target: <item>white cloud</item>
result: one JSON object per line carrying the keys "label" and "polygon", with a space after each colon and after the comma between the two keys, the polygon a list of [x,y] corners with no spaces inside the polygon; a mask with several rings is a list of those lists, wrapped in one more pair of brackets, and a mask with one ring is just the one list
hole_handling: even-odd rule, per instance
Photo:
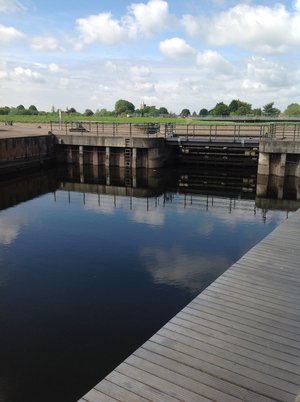
{"label": "white cloud", "polygon": [[13,71],[10,75],[10,77],[14,79],[15,78],[20,79],[26,81],[43,81],[42,76],[41,74],[29,68],[24,68],[20,66],[16,67],[15,67]]}
{"label": "white cloud", "polygon": [[197,55],[197,65],[202,68],[206,69],[209,73],[213,75],[217,73],[221,75],[229,75],[233,73],[234,73],[234,68],[222,55],[215,51],[207,50]]}
{"label": "white cloud", "polygon": [[[291,13],[281,4],[276,4],[272,7],[258,5],[238,4],[238,5],[216,15],[209,19],[203,16],[195,17],[191,15],[185,15],[182,19],[182,24],[190,36],[201,38],[211,45],[237,45],[253,51],[266,54],[277,53],[282,53],[286,51],[292,46],[298,46],[300,43],[300,17],[298,13]],[[299,0],[294,5],[299,12]]]}
{"label": "white cloud", "polygon": [[45,37],[40,36],[42,37],[34,37],[31,41],[30,46],[32,50],[37,51],[47,51],[54,52],[60,51],[64,50],[60,47],[57,39],[49,36]]}
{"label": "white cloud", "polygon": [[142,35],[146,37],[150,37],[156,32],[163,31],[168,24],[170,19],[167,1],[161,0],[149,0],[147,4],[141,3],[132,4],[129,8],[130,12],[126,19],[129,26],[129,32],[130,36],[135,38],[139,35]]}
{"label": "white cloud", "polygon": [[48,66],[48,71],[51,73],[57,73],[63,70],[55,63],[50,63]]}
{"label": "white cloud", "polygon": [[0,24],[0,43],[8,43],[22,39],[24,36],[24,34],[15,28],[10,26],[7,26]]}
{"label": "white cloud", "polygon": [[89,44],[95,42],[99,42],[103,44],[110,45],[114,44],[121,43],[127,40],[128,34],[119,21],[113,19],[111,13],[99,13],[101,14],[89,16],[88,18],[81,18],[76,21],[78,30],[81,36],[82,43]]}
{"label": "white cloud", "polygon": [[111,45],[120,44],[132,39],[150,38],[155,32],[159,32],[165,29],[170,18],[168,10],[168,3],[163,0],[151,0],[146,3],[135,3],[130,5],[128,9],[128,13],[119,19],[115,19],[110,12],[104,12],[97,15],[92,15],[86,18],[81,18],[76,20],[77,28],[80,35],[80,42],[77,41],[76,48],[80,50],[83,45],[97,42],[106,45]]}
{"label": "white cloud", "polygon": [[286,87],[289,85],[289,74],[283,67],[276,63],[272,61],[266,59],[262,57],[255,57],[253,56],[248,62],[246,66],[246,78],[243,82],[243,88],[248,89],[261,90],[269,88],[269,89],[273,88]]}
{"label": "white cloud", "polygon": [[295,0],[294,5],[294,7],[296,11],[300,11],[300,0]]}
{"label": "white cloud", "polygon": [[14,0],[0,0],[0,13],[9,13],[24,10],[25,7],[24,6],[20,1]]}
{"label": "white cloud", "polygon": [[196,54],[196,50],[189,45],[188,45],[184,39],[176,37],[170,39],[162,41],[159,46],[160,50],[160,51],[164,56],[172,58],[181,58],[193,56]]}

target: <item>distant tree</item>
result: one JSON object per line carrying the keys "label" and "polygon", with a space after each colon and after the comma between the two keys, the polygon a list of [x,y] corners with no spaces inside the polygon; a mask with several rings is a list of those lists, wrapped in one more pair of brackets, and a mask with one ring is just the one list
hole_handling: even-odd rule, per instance
{"label": "distant tree", "polygon": [[201,117],[206,117],[209,113],[209,111],[205,108],[204,108],[200,110],[199,115]]}
{"label": "distant tree", "polygon": [[252,110],[252,115],[256,116],[260,116],[262,115],[262,111],[261,108],[256,108]]}
{"label": "distant tree", "polygon": [[300,105],[297,103],[293,103],[289,105],[288,105],[284,113],[287,116],[299,116],[300,114]]}
{"label": "distant tree", "polygon": [[69,109],[68,107],[66,111],[68,114],[73,113],[77,113],[76,109],[73,107],[72,107]]}
{"label": "distant tree", "polygon": [[190,110],[185,108],[185,109],[182,110],[180,114],[181,117],[185,118],[190,116],[191,115]]}
{"label": "distant tree", "polygon": [[263,115],[268,116],[273,116],[275,117],[279,115],[280,114],[280,110],[274,107],[274,102],[271,102],[262,107],[264,108],[262,110]]}
{"label": "distant tree", "polygon": [[20,115],[24,115],[29,114],[28,110],[26,110],[24,106],[22,104],[18,106],[14,109],[14,114]]}
{"label": "distant tree", "polygon": [[238,100],[232,100],[228,107],[229,111],[229,113],[233,113],[237,111],[240,105],[240,101]]}
{"label": "distant tree", "polygon": [[4,107],[0,107],[0,115],[8,115],[10,112],[10,108],[6,106]]}
{"label": "distant tree", "polygon": [[238,100],[232,100],[228,107],[229,113],[232,115],[236,115],[243,116],[248,115],[252,113],[252,105],[246,102],[245,102]]}
{"label": "distant tree", "polygon": [[29,114],[32,115],[38,115],[39,111],[38,113],[38,110],[35,105],[30,105],[28,109]]}
{"label": "distant tree", "polygon": [[154,106],[145,106],[143,110],[142,109],[143,115],[144,115],[153,116],[151,117],[159,116],[159,110]]}
{"label": "distant tree", "polygon": [[54,105],[52,105],[51,109],[51,113],[56,113],[56,109]]}
{"label": "distant tree", "polygon": [[195,110],[192,114],[192,118],[193,116],[195,118],[199,116],[197,114]]}
{"label": "distant tree", "polygon": [[167,108],[163,107],[160,107],[158,110],[159,114],[162,115],[168,115],[169,114]]}
{"label": "distant tree", "polygon": [[119,115],[123,113],[133,113],[135,110],[135,106],[130,102],[126,100],[120,99],[115,103],[115,112],[118,116]]}
{"label": "distant tree", "polygon": [[85,116],[93,116],[94,114],[94,112],[90,109],[86,109],[84,113]]}
{"label": "distant tree", "polygon": [[228,116],[229,114],[229,109],[227,105],[222,102],[218,102],[215,107],[208,113],[215,116]]}

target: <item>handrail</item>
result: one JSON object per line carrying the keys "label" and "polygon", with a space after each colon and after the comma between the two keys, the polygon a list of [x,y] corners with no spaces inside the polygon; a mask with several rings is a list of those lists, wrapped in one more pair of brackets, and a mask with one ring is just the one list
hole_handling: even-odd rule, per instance
{"label": "handrail", "polygon": [[53,134],[62,135],[101,136],[114,137],[124,137],[128,138],[135,137],[158,138],[171,138],[191,140],[204,139],[209,141],[225,139],[231,139],[235,141],[250,139],[263,139],[300,141],[300,123],[275,123],[231,124],[188,124],[166,123],[130,123],[108,122],[83,121],[81,122],[66,122],[62,124],[55,122],[50,122],[51,131]]}

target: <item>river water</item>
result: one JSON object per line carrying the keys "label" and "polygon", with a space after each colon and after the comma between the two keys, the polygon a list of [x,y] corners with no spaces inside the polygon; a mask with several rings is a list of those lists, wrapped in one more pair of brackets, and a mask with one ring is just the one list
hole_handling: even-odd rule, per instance
{"label": "river water", "polygon": [[288,216],[287,211],[263,210],[257,207],[255,197],[255,174],[194,173],[186,171],[141,172],[134,176],[125,171],[78,171],[69,167],[69,170],[41,172],[0,183],[0,402],[31,402],[76,401],[131,353],[240,257]]}

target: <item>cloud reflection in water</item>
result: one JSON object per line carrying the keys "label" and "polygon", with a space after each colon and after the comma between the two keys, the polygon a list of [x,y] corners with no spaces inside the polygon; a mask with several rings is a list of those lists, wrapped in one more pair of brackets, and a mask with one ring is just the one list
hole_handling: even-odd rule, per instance
{"label": "cloud reflection in water", "polygon": [[147,270],[152,276],[154,283],[160,283],[180,287],[188,290],[192,293],[198,293],[200,289],[204,287],[203,278],[212,272],[216,273],[221,269],[230,265],[230,261],[226,256],[194,254],[188,254],[181,249],[172,248],[168,250],[156,247],[144,247],[140,253],[141,259]]}

